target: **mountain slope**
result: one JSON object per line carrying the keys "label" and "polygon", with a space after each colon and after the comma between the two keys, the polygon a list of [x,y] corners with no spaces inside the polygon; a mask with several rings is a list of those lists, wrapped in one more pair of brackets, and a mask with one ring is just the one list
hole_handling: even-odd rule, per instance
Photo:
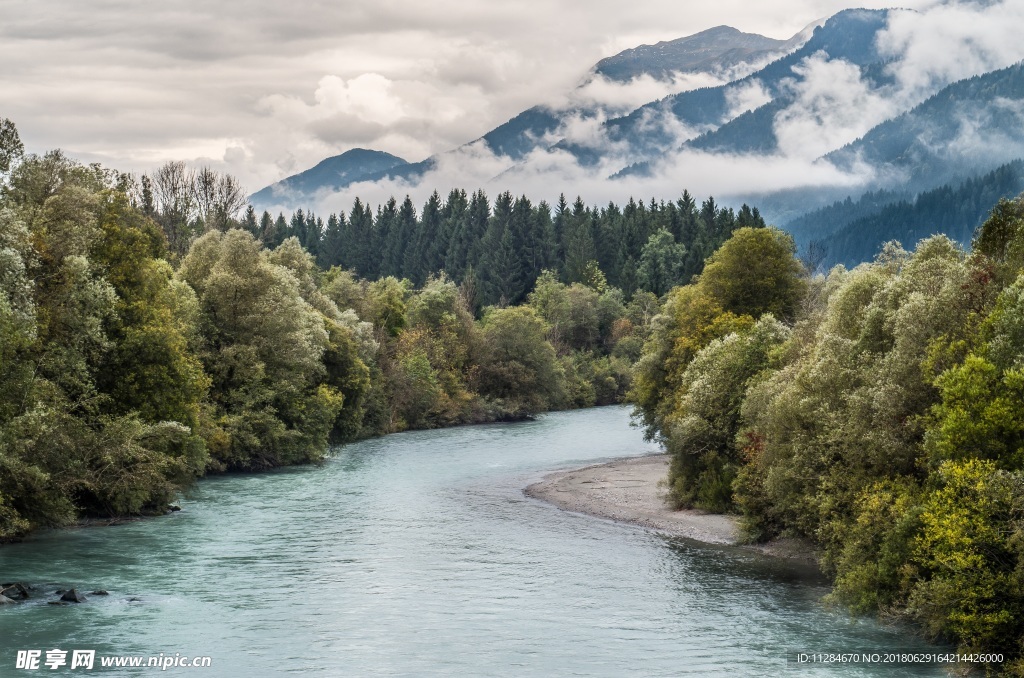
{"label": "mountain slope", "polygon": [[755,34],[744,33],[730,26],[718,26],[693,35],[652,45],[642,45],[601,60],[594,68],[594,73],[613,81],[623,83],[644,75],[649,75],[657,79],[671,79],[674,73],[712,73],[766,58],[785,49],[789,41],[778,40]]}
{"label": "mountain slope", "polygon": [[256,208],[290,205],[298,206],[321,190],[337,190],[368,177],[377,175],[408,163],[403,159],[385,152],[356,148],[336,156],[325,159],[312,168],[268,186],[250,196],[249,200]]}
{"label": "mountain slope", "polygon": [[886,205],[872,214],[853,220],[821,240],[827,253],[826,262],[853,266],[876,256],[885,242],[896,239],[907,249],[914,247],[919,240],[935,234],[943,234],[965,245],[969,243],[975,231],[987,217],[993,206],[1002,198],[1012,198],[1024,191],[1024,160],[1016,160],[989,173],[969,179],[957,185],[946,185],[920,194],[912,201],[903,200]]}
{"label": "mountain slope", "polygon": [[[790,86],[802,78],[793,69],[809,57],[821,53],[832,59],[841,59],[879,77],[884,59],[877,50],[876,35],[887,26],[889,10],[844,10],[830,18],[799,48],[752,74],[726,85],[683,92],[643,106],[623,117],[608,121],[605,125],[610,142],[629,145],[634,165],[621,173],[645,175],[651,171],[650,162],[677,148],[685,139],[679,139],[669,126],[651,123],[665,117],[690,129],[693,147],[703,150],[720,150],[732,152],[769,152],[776,147],[772,123],[775,113],[791,103]],[[743,113],[735,110],[735,94],[752,87],[760,88],[770,99],[769,103],[753,111]]]}
{"label": "mountain slope", "polygon": [[[658,79],[670,79],[673,73],[718,72],[755,63],[806,41],[805,30],[785,41],[747,33],[723,25],[687,37],[656,45],[643,45],[602,60],[591,70],[591,74],[581,87],[598,75],[620,83],[645,75]],[[297,207],[322,189],[336,190],[356,182],[392,179],[414,180],[436,166],[436,156],[417,163],[408,163],[391,155],[360,149],[354,149],[341,155],[326,159],[315,167],[256,192],[249,198],[256,207],[287,205]],[[521,113],[471,143],[483,143],[494,154],[516,162],[538,147],[548,147],[551,138],[570,115],[595,116],[596,109],[579,106],[556,110],[546,106],[536,106]]]}
{"label": "mountain slope", "polygon": [[910,187],[934,185],[952,175],[1024,156],[1024,63],[953,83],[911,110],[875,127],[860,139],[824,157],[844,170],[866,162],[879,169],[883,176],[902,176]]}

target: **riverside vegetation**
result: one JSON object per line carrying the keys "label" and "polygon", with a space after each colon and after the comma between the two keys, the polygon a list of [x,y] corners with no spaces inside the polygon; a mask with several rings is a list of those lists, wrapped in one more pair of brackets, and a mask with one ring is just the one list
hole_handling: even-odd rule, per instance
{"label": "riverside vegetation", "polygon": [[925,239],[910,253],[891,242],[874,261],[810,278],[802,271],[788,236],[772,229],[741,229],[710,258],[696,282],[670,291],[637,367],[631,394],[648,435],[662,440],[671,454],[670,491],[678,505],[740,514],[745,535],[754,542],[787,535],[811,539],[820,549],[822,567],[836,582],[830,599],[857,612],[913,620],[931,636],[957,643],[963,651],[1003,654],[1006,663],[989,668],[1024,676],[1024,209],[1024,199],[999,202],[966,251],[942,235]]}
{"label": "riverside vegetation", "polygon": [[[247,471],[321,461],[330,444],[409,429],[520,419],[544,410],[621,403],[662,293],[703,265],[692,253],[715,248],[742,222],[764,223],[746,207],[738,216],[708,200],[699,210],[688,194],[676,204],[594,210],[583,206],[550,208],[504,194],[491,205],[485,195],[454,191],[443,206],[434,195],[418,218],[410,200],[384,205],[375,218],[358,200],[349,215],[332,215],[327,224],[299,210],[289,222],[255,218],[234,178],[170,162],[150,176],[137,177],[74,162],[58,151],[26,156],[13,123],[0,119],[0,469],[0,541],[16,539],[39,527],[66,525],[84,516],[127,516],[159,512],[194,479],[210,472]],[[630,285],[626,292],[607,281],[598,259],[622,262],[608,269]],[[370,270],[371,253],[390,253]]]}

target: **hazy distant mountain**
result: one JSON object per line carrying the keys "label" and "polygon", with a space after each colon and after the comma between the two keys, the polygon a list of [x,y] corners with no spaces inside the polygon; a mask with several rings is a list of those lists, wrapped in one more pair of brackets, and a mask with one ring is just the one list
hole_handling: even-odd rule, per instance
{"label": "hazy distant mountain", "polygon": [[872,193],[856,202],[845,202],[810,214],[786,227],[800,234],[821,226],[824,217],[831,216],[841,223],[849,214],[868,213],[849,221],[823,237],[815,237],[823,246],[827,265],[839,263],[852,266],[875,257],[886,241],[897,240],[910,250],[922,239],[935,234],[943,234],[965,245],[969,244],[977,227],[983,223],[999,199],[1017,197],[1024,189],[1024,160],[1017,160],[984,174],[923,192],[911,199],[897,200],[880,205],[876,204],[879,193]]}
{"label": "hazy distant mountain", "polygon": [[[1015,184],[1016,175],[991,171],[993,167],[1007,163],[1016,171],[1019,167],[1014,161],[1024,157],[1024,63],[952,83],[919,105],[873,128],[861,138],[823,157],[843,170],[870,166],[877,177],[860,190],[867,192],[857,200],[848,199],[788,220],[785,226],[800,240],[827,238],[856,221],[865,222],[901,203],[915,204],[915,196],[945,186],[971,185],[971,190],[1004,198]],[[855,227],[866,238],[865,247],[873,247],[881,229]],[[806,194],[789,197],[790,202],[809,202],[812,198]],[[983,178],[981,187],[971,184],[972,178]],[[849,230],[841,242],[851,243]],[[951,236],[961,239],[962,233],[950,232]]]}
{"label": "hazy distant mountain", "polygon": [[[645,104],[620,117],[604,120],[605,109],[579,95],[577,105],[557,110],[542,106],[530,108],[471,143],[481,143],[510,164],[509,177],[520,171],[530,174],[533,150],[569,151],[582,167],[622,166],[615,176],[652,174],[660,169],[659,160],[692,150],[710,154],[779,158],[795,147],[812,155],[799,162],[829,163],[851,173],[854,189],[845,181],[823,186],[812,183],[758,195],[744,194],[741,186],[728,199],[757,205],[770,221],[789,227],[800,244],[820,240],[830,248],[829,261],[852,263],[873,255],[881,243],[894,237],[910,241],[937,231],[965,241],[993,201],[1024,188],[1024,109],[1024,63],[933,88],[934,94],[913,108],[892,67],[906,56],[879,52],[880,33],[888,28],[891,11],[854,9],[842,12],[784,42],[722,26],[676,40],[633,48],[598,62],[576,94],[600,77],[622,84],[644,75],[667,82],[676,73],[724,73],[737,66],[749,73],[724,85],[684,91]],[[355,181],[390,179],[415,180],[437,166],[439,155],[414,164],[383,153],[359,150],[348,152],[253,195],[254,203],[299,206],[320,190],[341,188]],[[821,106],[846,105],[843,97],[832,97],[832,73],[847,74],[851,81],[839,80],[837,87],[852,89],[855,96],[882,106],[866,112],[857,133],[887,114],[893,116],[839,149],[804,145],[803,127],[784,128],[779,120],[809,119],[811,134],[832,118],[821,115]],[[592,122],[578,142],[562,137],[572,116]],[[825,134],[811,143],[832,143]],[[788,142],[780,148],[777,132]],[[900,14],[905,24],[914,14]],[[495,177],[480,176],[481,185]]]}
{"label": "hazy distant mountain", "polygon": [[626,82],[643,75],[649,75],[657,79],[671,79],[674,73],[714,73],[770,57],[784,51],[791,41],[778,40],[755,34],[744,33],[730,26],[718,26],[684,38],[660,42],[654,45],[642,45],[601,60],[594,68],[594,73],[617,82]]}
{"label": "hazy distant mountain", "polygon": [[[802,46],[752,74],[726,85],[683,92],[645,105],[620,118],[609,121],[606,126],[611,142],[628,143],[637,165],[626,173],[645,173],[648,169],[647,162],[675,150],[678,140],[667,126],[652,125],[651,120],[666,115],[698,132],[688,145],[697,149],[724,152],[773,152],[776,147],[773,125],[775,113],[791,103],[789,91],[785,85],[802,79],[792,68],[809,57],[820,53],[861,67],[881,80],[885,75],[881,67],[885,60],[877,51],[876,34],[887,26],[888,10],[844,10],[828,19]],[[758,87],[771,101],[753,112],[736,111],[732,95],[749,87]]]}
{"label": "hazy distant mountain", "polygon": [[998,198],[1014,196],[1024,189],[1024,165],[1019,159],[1024,157],[1024,64],[1017,65],[953,83],[914,108],[873,128],[862,138],[824,157],[841,168],[870,165],[879,177],[867,187],[882,189],[868,192],[857,200],[849,199],[806,214],[785,224],[799,241],[822,240],[831,249],[830,261],[851,264],[874,255],[883,241],[896,239],[911,247],[917,240],[933,233],[943,233],[965,244]]}
{"label": "hazy distant mountain", "polygon": [[[754,65],[801,44],[809,37],[809,28],[786,41],[743,32],[727,26],[719,26],[691,36],[655,45],[643,45],[602,60],[591,70],[591,74],[581,87],[598,75],[620,83],[645,75],[661,80],[671,80],[673,73],[719,73],[747,65]],[[339,189],[357,181],[370,181],[382,179],[414,179],[435,166],[434,157],[417,163],[407,163],[387,154],[359,149],[325,160],[310,170],[287,178],[252,195],[250,199],[255,206],[291,204],[296,207],[323,188]],[[594,112],[573,108],[557,111],[545,106],[536,106],[525,111],[478,138],[495,154],[517,162],[536,148],[548,145],[550,138],[570,115],[593,115]]]}
{"label": "hazy distant mountain", "polygon": [[257,208],[280,206],[299,207],[318,192],[325,190],[336,190],[408,163],[403,159],[385,152],[356,148],[336,156],[325,159],[312,168],[268,186],[250,196],[249,201]]}
{"label": "hazy distant mountain", "polygon": [[896,175],[910,187],[920,189],[979,168],[986,168],[1024,156],[1024,63],[1016,65],[953,83],[911,110],[873,128],[860,139],[824,157],[838,166],[845,168],[866,162],[889,180]]}
{"label": "hazy distant mountain", "polygon": [[[688,37],[652,45],[643,45],[601,60],[593,69],[591,78],[598,75],[622,83],[646,75],[658,80],[671,80],[674,74],[706,73],[719,76],[745,66],[748,72],[759,64],[792,51],[807,42],[815,28],[814,23],[788,40],[778,40],[755,34],[744,33],[728,26],[719,26]],[[492,151],[517,161],[538,146],[538,142],[556,131],[569,114],[588,115],[588,110],[554,111],[546,107],[533,107],[482,137]],[[687,94],[687,107],[697,113],[715,111],[710,115],[716,123],[727,111],[722,107],[725,99],[722,88],[702,88],[647,104],[632,113],[609,124],[614,138],[624,137],[620,129],[633,124],[643,128],[649,119],[650,109]],[[594,160],[592,152],[567,142],[559,142],[556,147],[572,150],[580,161]],[[646,141],[645,146],[655,147],[666,140],[653,133]]]}

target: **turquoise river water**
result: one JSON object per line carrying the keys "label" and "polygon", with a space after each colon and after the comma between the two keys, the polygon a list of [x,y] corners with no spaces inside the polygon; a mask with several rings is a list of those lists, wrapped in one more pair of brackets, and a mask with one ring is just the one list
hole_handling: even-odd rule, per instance
{"label": "turquoise river water", "polygon": [[[233,475],[202,480],[183,500],[181,513],[114,526],[48,531],[21,543],[0,547],[0,580],[29,582],[44,596],[0,610],[0,675],[190,675],[246,678],[295,674],[315,676],[860,676],[945,675],[938,666],[810,665],[786,661],[796,653],[936,651],[903,629],[890,629],[822,606],[828,584],[807,568],[733,548],[701,545],[570,512],[524,497],[522,489],[551,470],[658,451],[630,426],[627,408],[603,408],[546,415],[532,422],[400,434],[341,447],[325,465],[254,475]],[[17,670],[17,650],[56,650],[95,649],[95,669]],[[155,656],[210,656],[209,668],[101,668],[99,657],[120,655]],[[109,590],[81,605],[50,606],[53,589]]]}

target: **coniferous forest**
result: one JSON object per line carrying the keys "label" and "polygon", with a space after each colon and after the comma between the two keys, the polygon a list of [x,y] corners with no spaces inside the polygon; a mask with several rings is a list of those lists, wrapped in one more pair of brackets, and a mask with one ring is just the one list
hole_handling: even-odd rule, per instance
{"label": "coniferous forest", "polygon": [[[711,197],[699,205],[686,190],[676,202],[630,202],[621,207],[612,202],[600,209],[586,206],[579,197],[570,206],[563,195],[553,207],[542,201],[534,205],[528,197],[501,193],[492,201],[481,191],[452,190],[444,201],[436,191],[418,211],[408,195],[400,205],[394,198],[376,209],[356,199],[349,212],[331,213],[327,219],[299,209],[288,218],[281,214],[274,218],[266,211],[260,217],[249,207],[239,224],[271,249],[294,236],[325,270],[337,265],[365,279],[405,278],[420,287],[430,275],[443,271],[453,280],[473,286],[473,308],[523,303],[542,270],[554,270],[565,283],[590,282],[599,269],[608,284],[630,298],[636,290],[659,294],[699,273],[704,261],[737,227],[766,225],[757,210],[745,205],[738,211],[718,206]],[[153,213],[163,212],[164,205],[148,205]]]}

